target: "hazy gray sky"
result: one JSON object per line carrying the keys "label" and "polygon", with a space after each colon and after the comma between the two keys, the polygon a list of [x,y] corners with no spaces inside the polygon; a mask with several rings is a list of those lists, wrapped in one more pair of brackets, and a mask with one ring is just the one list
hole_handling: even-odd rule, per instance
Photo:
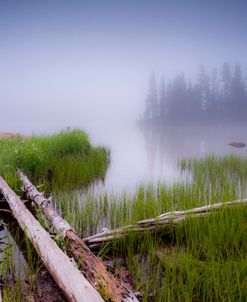
{"label": "hazy gray sky", "polygon": [[231,0],[189,1],[128,0],[48,1],[10,1],[0,0],[0,96],[1,110],[0,131],[11,131],[38,132],[60,129],[67,126],[88,128],[111,121],[115,122],[121,120],[127,123],[135,120],[141,112],[150,72],[154,70],[158,76],[163,72],[167,78],[181,72],[192,76],[196,74],[198,65],[202,63],[209,68],[220,67],[226,60],[231,63],[240,62],[245,69],[247,65],[247,1]]}

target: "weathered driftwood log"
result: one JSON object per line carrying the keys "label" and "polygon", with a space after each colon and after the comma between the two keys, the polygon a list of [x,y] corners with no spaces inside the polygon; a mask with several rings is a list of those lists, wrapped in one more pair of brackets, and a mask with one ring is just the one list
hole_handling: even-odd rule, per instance
{"label": "weathered driftwood log", "polygon": [[227,202],[213,204],[187,210],[181,211],[177,211],[165,213],[157,217],[145,220],[139,221],[134,224],[112,230],[107,230],[84,239],[87,245],[91,248],[99,248],[101,245],[123,237],[131,232],[136,233],[142,233],[150,231],[154,231],[158,227],[169,225],[175,225],[181,222],[188,218],[207,217],[211,212],[224,207],[238,206],[243,205],[247,205],[247,199],[246,199]]}
{"label": "weathered driftwood log", "polygon": [[42,210],[44,214],[58,234],[59,233],[66,240],[73,255],[76,260],[80,265],[87,280],[94,286],[102,291],[107,299],[115,302],[124,301],[138,301],[128,285],[123,283],[108,272],[103,261],[93,253],[90,250],[73,229],[56,211],[42,193],[38,191],[36,187],[32,184],[24,173],[18,168],[17,171],[23,184],[23,188],[29,198],[35,202]]}
{"label": "weathered driftwood log", "polygon": [[67,255],[62,252],[61,250],[39,223],[28,210],[17,195],[14,193],[1,176],[0,179],[0,190],[9,205],[13,215],[22,229],[27,235],[43,262],[57,284],[62,290],[69,301],[73,302],[104,301],[99,294],[84,277],[81,273],[71,262]]}

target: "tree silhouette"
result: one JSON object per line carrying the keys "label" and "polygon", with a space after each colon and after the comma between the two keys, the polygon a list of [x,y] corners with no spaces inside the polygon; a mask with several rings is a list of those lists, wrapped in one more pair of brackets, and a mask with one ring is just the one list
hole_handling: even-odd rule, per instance
{"label": "tree silhouette", "polygon": [[156,74],[152,73],[150,78],[149,85],[149,89],[148,94],[146,98],[146,106],[145,117],[148,119],[156,119],[158,116],[158,101],[157,90],[157,86],[156,82],[155,75]]}
{"label": "tree silhouette", "polygon": [[163,75],[161,78],[160,84],[160,88],[159,103],[159,115],[160,119],[165,118],[168,112],[167,111],[167,102],[166,95],[165,80]]}
{"label": "tree silhouette", "polygon": [[233,118],[240,120],[243,119],[246,114],[246,95],[245,90],[244,83],[242,79],[242,73],[241,68],[239,64],[236,64],[235,67],[231,83],[230,100],[231,98],[231,111],[233,114]]}
{"label": "tree silhouette", "polygon": [[157,87],[154,73],[150,76],[149,87],[146,102],[146,107],[144,115],[144,119],[155,123],[175,125],[200,123],[201,124],[214,124],[218,125],[235,124],[247,124],[247,97],[246,84],[244,81],[240,64],[236,64],[232,74],[230,64],[224,62],[219,78],[217,69],[215,67],[209,76],[204,66],[200,65],[196,80],[194,83],[185,79],[184,73],[177,76],[165,86],[164,76],[161,77],[159,91],[159,98],[157,95]]}

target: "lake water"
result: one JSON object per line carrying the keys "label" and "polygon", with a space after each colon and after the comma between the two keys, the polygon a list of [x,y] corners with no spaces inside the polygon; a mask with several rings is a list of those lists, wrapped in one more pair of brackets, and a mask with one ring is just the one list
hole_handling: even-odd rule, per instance
{"label": "lake water", "polygon": [[180,174],[178,170],[178,160],[187,157],[199,157],[214,153],[219,155],[232,154],[243,156],[247,156],[247,148],[234,148],[228,144],[233,141],[240,141],[247,142],[247,132],[245,127],[172,127],[164,129],[152,129],[148,128],[144,129],[133,125],[124,126],[111,128],[107,130],[103,127],[88,132],[93,142],[92,143],[105,145],[109,147],[111,152],[111,162],[106,176],[105,183],[97,186],[97,190],[118,193],[124,191],[133,192],[139,184],[154,183],[161,181],[170,182],[179,178]]}
{"label": "lake water", "polygon": [[[93,144],[106,146],[110,149],[111,155],[111,160],[109,168],[107,172],[104,184],[99,184],[93,189],[101,192],[103,191],[119,193],[123,191],[134,192],[137,186],[141,184],[154,183],[155,185],[159,181],[165,181],[170,182],[179,178],[180,174],[177,167],[178,159],[186,157],[195,157],[204,156],[211,153],[219,154],[233,154],[243,156],[247,156],[247,147],[240,149],[230,146],[229,143],[233,141],[242,141],[247,143],[247,127],[168,127],[165,129],[142,129],[134,124],[132,120],[127,120],[123,123],[115,119],[115,121],[97,120],[93,119],[90,123],[86,121],[77,122],[77,126],[87,132]],[[5,125],[6,131],[20,132],[29,135],[33,133],[38,134],[48,134],[60,131],[64,126],[54,123],[41,122],[35,125],[28,121],[24,124],[20,125],[15,129]]]}
{"label": "lake water", "polygon": [[[84,126],[80,128],[86,129],[94,145],[103,145],[109,147],[111,154],[111,160],[109,168],[107,172],[104,184],[98,184],[93,187],[94,192],[102,193],[104,192],[120,194],[122,192],[126,192],[130,193],[134,192],[139,185],[153,183],[154,185],[161,181],[170,182],[177,180],[181,177],[178,168],[178,160],[182,158],[194,157],[198,157],[213,153],[218,155],[233,154],[241,156],[247,156],[247,148],[234,148],[228,144],[233,141],[240,141],[247,142],[247,132],[245,127],[172,127],[164,129],[153,129],[147,128],[143,129],[131,124],[121,125],[123,126],[108,127],[105,125],[98,126],[88,128]],[[19,256],[15,259],[18,272],[22,272],[21,265],[25,264],[25,260],[21,254],[21,262],[17,262]],[[6,231],[0,231],[0,238],[6,236]],[[84,196],[77,192],[83,201]],[[18,247],[13,243],[13,249]]]}

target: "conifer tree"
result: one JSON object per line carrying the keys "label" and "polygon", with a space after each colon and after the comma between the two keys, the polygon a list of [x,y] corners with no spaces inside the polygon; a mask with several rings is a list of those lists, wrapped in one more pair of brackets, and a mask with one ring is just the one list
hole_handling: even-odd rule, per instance
{"label": "conifer tree", "polygon": [[150,79],[149,83],[149,87],[148,94],[146,98],[146,103],[145,118],[148,119],[154,120],[155,119],[158,117],[158,104],[157,87],[155,75],[156,74],[152,73]]}

